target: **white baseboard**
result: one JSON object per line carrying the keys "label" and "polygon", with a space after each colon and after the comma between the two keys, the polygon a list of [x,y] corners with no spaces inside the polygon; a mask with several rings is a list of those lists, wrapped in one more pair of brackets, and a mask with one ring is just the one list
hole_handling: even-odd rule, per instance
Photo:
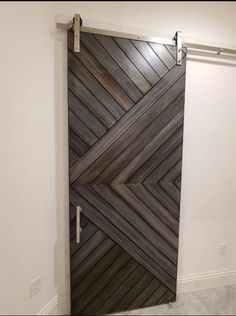
{"label": "white baseboard", "polygon": [[[235,284],[236,284],[236,269],[233,270],[215,271],[207,273],[189,275],[178,277],[177,286],[177,294],[202,290]],[[37,315],[60,315],[60,303],[59,296],[55,296]]]}
{"label": "white baseboard", "polygon": [[59,298],[60,297],[56,296],[36,315],[60,315],[59,310]]}
{"label": "white baseboard", "polygon": [[235,284],[236,284],[236,269],[233,270],[215,271],[207,273],[188,275],[179,277],[177,283],[177,293],[179,294],[183,293],[197,291],[212,288],[213,288]]}

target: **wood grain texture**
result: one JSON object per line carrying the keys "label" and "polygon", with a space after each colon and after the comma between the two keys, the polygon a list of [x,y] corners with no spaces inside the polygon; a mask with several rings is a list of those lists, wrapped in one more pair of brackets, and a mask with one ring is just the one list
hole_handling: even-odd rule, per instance
{"label": "wood grain texture", "polygon": [[[73,52],[73,33],[68,31],[68,74],[70,181],[71,297],[72,314],[77,315],[105,314],[124,310],[150,306],[175,300],[176,290],[181,179],[185,78],[185,57],[181,66],[176,66],[175,50],[171,47],[145,42],[86,33],[81,33],[81,50],[79,54]],[[76,223],[75,210],[78,205],[82,206],[81,223],[82,231],[80,244],[76,243]]]}

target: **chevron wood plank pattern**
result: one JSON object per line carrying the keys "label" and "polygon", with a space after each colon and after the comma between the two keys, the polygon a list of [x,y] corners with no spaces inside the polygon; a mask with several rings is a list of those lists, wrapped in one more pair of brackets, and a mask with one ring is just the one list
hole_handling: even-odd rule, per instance
{"label": "chevron wood plank pattern", "polygon": [[[69,124],[70,208],[71,288],[71,306],[73,315],[105,314],[175,301],[176,292],[179,222],[179,209],[181,185],[182,153],[185,79],[185,52],[182,66],[176,66],[176,53],[173,47],[146,42],[86,33],[81,33],[81,53],[73,53],[73,33],[68,31],[68,88]],[[79,204],[82,208],[81,221],[82,232],[80,244],[76,243],[76,208]]]}

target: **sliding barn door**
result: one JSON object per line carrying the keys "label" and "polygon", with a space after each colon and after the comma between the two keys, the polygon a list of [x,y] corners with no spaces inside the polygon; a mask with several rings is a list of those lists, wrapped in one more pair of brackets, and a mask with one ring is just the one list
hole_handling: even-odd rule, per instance
{"label": "sliding barn door", "polygon": [[[72,314],[81,315],[104,314],[162,304],[175,300],[176,292],[181,176],[185,79],[185,53],[181,66],[177,66],[175,48],[149,42],[85,33],[81,33],[81,53],[73,53],[73,33],[68,31],[68,76],[69,120],[70,196],[71,301]],[[80,243],[76,242],[76,206],[83,208],[80,217]]]}

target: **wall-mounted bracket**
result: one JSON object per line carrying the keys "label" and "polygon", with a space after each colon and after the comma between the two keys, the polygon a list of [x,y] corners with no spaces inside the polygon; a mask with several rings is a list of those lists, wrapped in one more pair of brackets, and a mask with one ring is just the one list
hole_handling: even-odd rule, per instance
{"label": "wall-mounted bracket", "polygon": [[67,23],[63,23],[57,22],[57,28],[59,28],[63,30],[69,30],[73,29],[74,31],[74,52],[80,52],[80,35],[82,23],[82,20],[79,14],[75,14],[73,21],[71,21]]}
{"label": "wall-mounted bracket", "polygon": [[80,33],[81,23],[81,19],[79,14],[75,14],[73,21],[74,37],[74,52],[80,52]]}
{"label": "wall-mounted bracket", "polygon": [[82,20],[79,14],[75,14],[73,20],[66,23],[57,22],[57,28],[59,28],[63,30],[74,30],[74,52],[80,52],[80,33],[81,31],[86,32],[93,32],[97,34],[107,35],[112,36],[124,37],[132,39],[148,41],[166,45],[176,45],[176,57],[177,61],[176,63],[177,65],[181,65],[182,61],[182,32],[178,31],[177,31],[173,40],[162,39],[160,38],[148,37],[137,35],[123,33],[111,31],[95,29],[94,28],[82,27]]}
{"label": "wall-mounted bracket", "polygon": [[176,43],[176,57],[177,61],[176,63],[177,65],[181,65],[182,63],[182,44],[183,46],[182,39],[182,32],[178,31],[177,31],[175,35],[174,39]]}

